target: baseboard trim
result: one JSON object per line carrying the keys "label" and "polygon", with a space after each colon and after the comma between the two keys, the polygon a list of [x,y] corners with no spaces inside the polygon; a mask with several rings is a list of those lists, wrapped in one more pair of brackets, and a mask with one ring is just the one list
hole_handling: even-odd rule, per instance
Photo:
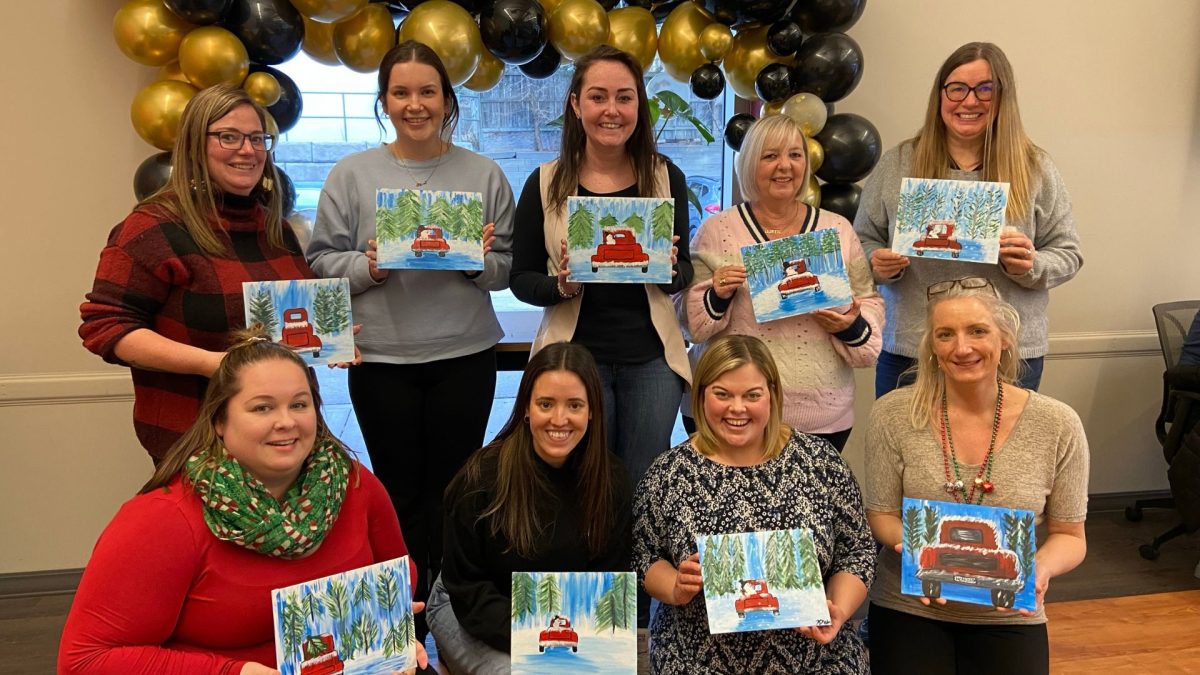
{"label": "baseboard trim", "polygon": [[74,593],[77,588],[83,569],[55,570],[0,574],[0,599],[9,599],[27,597],[57,595]]}
{"label": "baseboard trim", "polygon": [[1088,508],[1089,514],[1124,510],[1128,506],[1132,505],[1136,501],[1171,497],[1171,492],[1167,490],[1157,490],[1155,491],[1139,491],[1106,493],[1089,495]]}

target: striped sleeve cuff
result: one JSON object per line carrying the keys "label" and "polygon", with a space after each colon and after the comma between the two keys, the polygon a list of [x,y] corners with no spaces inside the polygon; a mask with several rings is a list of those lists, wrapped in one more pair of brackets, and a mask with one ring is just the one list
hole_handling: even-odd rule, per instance
{"label": "striped sleeve cuff", "polygon": [[856,347],[861,346],[869,340],[872,334],[870,325],[860,314],[851,326],[833,335],[850,347]]}
{"label": "striped sleeve cuff", "polygon": [[721,320],[729,307],[733,299],[733,295],[728,299],[724,299],[718,296],[713,288],[709,288],[705,293],[703,302],[705,310],[713,320]]}

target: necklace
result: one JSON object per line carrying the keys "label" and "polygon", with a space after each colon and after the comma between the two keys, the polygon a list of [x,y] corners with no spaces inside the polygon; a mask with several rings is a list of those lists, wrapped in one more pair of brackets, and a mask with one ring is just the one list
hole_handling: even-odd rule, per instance
{"label": "necklace", "polygon": [[[941,403],[942,425],[941,433],[945,481],[943,488],[958,502],[969,504],[981,504],[985,494],[993,492],[996,486],[990,481],[995,445],[1002,416],[1003,400],[1003,383],[997,378],[997,394],[990,439],[987,453],[968,491],[961,477],[949,424],[947,395],[943,389]],[[959,496],[966,491],[965,499]]]}
{"label": "necklace", "polygon": [[402,167],[412,180],[415,187],[419,189],[428,184],[439,167],[446,152],[442,152],[438,155],[438,159],[433,168],[424,180],[419,180],[405,159],[401,157],[393,144],[391,148],[392,153]]}
{"label": "necklace", "polygon": [[770,228],[766,227],[766,214],[765,210],[759,215],[762,222],[762,228],[765,233],[777,235],[788,231],[796,222],[799,212],[799,202],[796,207],[792,209],[792,215],[783,219],[787,224],[779,228]]}

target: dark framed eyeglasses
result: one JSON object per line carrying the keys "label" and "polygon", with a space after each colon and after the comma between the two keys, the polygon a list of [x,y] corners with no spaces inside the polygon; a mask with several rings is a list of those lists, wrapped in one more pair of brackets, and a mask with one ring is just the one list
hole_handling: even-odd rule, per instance
{"label": "dark framed eyeglasses", "polygon": [[986,102],[992,100],[997,86],[993,81],[984,81],[972,87],[962,82],[950,82],[945,84],[942,89],[947,99],[953,102],[960,102],[966,99],[971,92],[974,92],[977,99],[982,102]]}
{"label": "dark framed eyeglasses", "polygon": [[993,296],[999,298],[999,294],[997,290],[990,280],[982,277],[964,277],[957,279],[938,282],[931,285],[927,288],[927,300],[948,292],[955,288],[960,288],[965,290],[984,289],[988,289]]}
{"label": "dark framed eyeglasses", "polygon": [[221,147],[230,150],[238,150],[243,147],[245,139],[249,139],[251,145],[255,150],[272,151],[276,139],[274,135],[260,132],[245,134],[236,130],[220,130],[222,131],[207,132],[206,136],[216,137]]}

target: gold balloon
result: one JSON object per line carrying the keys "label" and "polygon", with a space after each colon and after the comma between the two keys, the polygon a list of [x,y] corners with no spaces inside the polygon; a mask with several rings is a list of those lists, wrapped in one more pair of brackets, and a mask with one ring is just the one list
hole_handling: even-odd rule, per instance
{"label": "gold balloon", "polygon": [[783,103],[781,102],[764,102],[760,118],[764,118],[773,115],[781,114]]}
{"label": "gold balloon", "polygon": [[504,72],[504,64],[486,49],[481,52],[481,59],[473,75],[463,84],[466,88],[476,92],[483,92],[494,88],[499,82]]}
{"label": "gold balloon", "polygon": [[650,67],[657,52],[658,43],[656,23],[652,13],[646,9],[638,7],[625,7],[608,12],[609,30],[606,44],[631,54],[640,62],[644,70]]}
{"label": "gold balloon", "polygon": [[175,80],[183,82],[189,82],[185,74],[184,75],[177,60],[169,63],[161,67],[158,72],[156,80]]}
{"label": "gold balloon", "polygon": [[412,39],[427,45],[437,53],[445,66],[453,86],[457,86],[467,81],[476,69],[484,49],[478,26],[473,18],[463,7],[448,0],[427,0],[413,9],[399,28],[399,41]]}
{"label": "gold balloon", "polygon": [[270,134],[279,140],[280,133],[278,125],[275,119],[268,111],[264,111],[265,115],[264,130],[266,133]]}
{"label": "gold balloon", "polygon": [[814,173],[819,170],[823,163],[824,159],[824,152],[823,147],[819,142],[812,138],[806,138],[808,161],[810,173]]}
{"label": "gold balloon", "polygon": [[226,29],[215,26],[205,26],[189,32],[180,45],[179,56],[180,67],[189,80],[196,88],[202,89],[221,83],[240,84],[248,75],[249,59],[246,49],[235,35]]}
{"label": "gold balloon", "polygon": [[659,56],[668,75],[677,81],[688,82],[693,72],[700,66],[709,62],[699,49],[699,36],[706,27],[716,21],[712,15],[693,2],[685,2],[671,11],[663,23],[659,35]]}
{"label": "gold balloon", "polygon": [[304,35],[302,43],[302,50],[314,60],[321,64],[335,66],[342,65],[334,49],[333,38],[335,25],[330,23],[321,23],[303,16],[304,28]]}
{"label": "gold balloon", "polygon": [[801,194],[801,201],[814,208],[819,208],[821,200],[821,190],[815,175],[810,175],[809,179]]}
{"label": "gold balloon", "polygon": [[362,73],[376,72],[384,56],[390,48],[396,44],[396,34],[390,13],[384,4],[369,4],[353,16],[334,25],[332,44],[337,58],[350,69]]}
{"label": "gold balloon", "polygon": [[779,57],[769,50],[766,44],[766,36],[770,26],[762,25],[742,29],[734,36],[731,46],[724,59],[724,65],[728,82],[737,95],[747,100],[756,99],[755,79],[762,68],[772,62],[791,63],[792,57]]}
{"label": "gold balloon", "polygon": [[368,0],[290,0],[291,4],[305,17],[319,22],[334,23],[350,17],[367,5]]}
{"label": "gold balloon", "polygon": [[596,0],[562,0],[556,9],[548,16],[547,29],[549,41],[564,58],[573,61],[608,39],[610,26],[608,14]]}
{"label": "gold balloon", "polygon": [[547,17],[561,4],[561,0],[537,0],[543,8],[544,12]]}
{"label": "gold balloon", "polygon": [[706,26],[699,34],[699,50],[705,60],[715,63],[721,61],[727,53],[732,43],[733,35],[729,27],[717,22]]}
{"label": "gold balloon", "polygon": [[249,74],[243,82],[242,87],[253,100],[265,107],[273,105],[280,99],[282,92],[281,87],[277,79],[269,73],[260,71]]}
{"label": "gold balloon", "polygon": [[138,63],[150,66],[162,66],[176,59],[181,42],[186,34],[196,27],[166,8],[162,0],[129,0],[119,9],[114,17],[112,29],[117,45],[126,56]]}
{"label": "gold balloon", "polygon": [[171,150],[178,132],[180,119],[187,103],[198,91],[192,85],[175,80],[160,80],[150,84],[136,94],[131,105],[131,121],[136,132],[146,141],[160,150]]}
{"label": "gold balloon", "polygon": [[825,125],[828,114],[828,110],[824,102],[813,93],[798,93],[788,98],[783,104],[783,113],[796,121],[801,127],[805,135],[811,137],[819,133]]}

